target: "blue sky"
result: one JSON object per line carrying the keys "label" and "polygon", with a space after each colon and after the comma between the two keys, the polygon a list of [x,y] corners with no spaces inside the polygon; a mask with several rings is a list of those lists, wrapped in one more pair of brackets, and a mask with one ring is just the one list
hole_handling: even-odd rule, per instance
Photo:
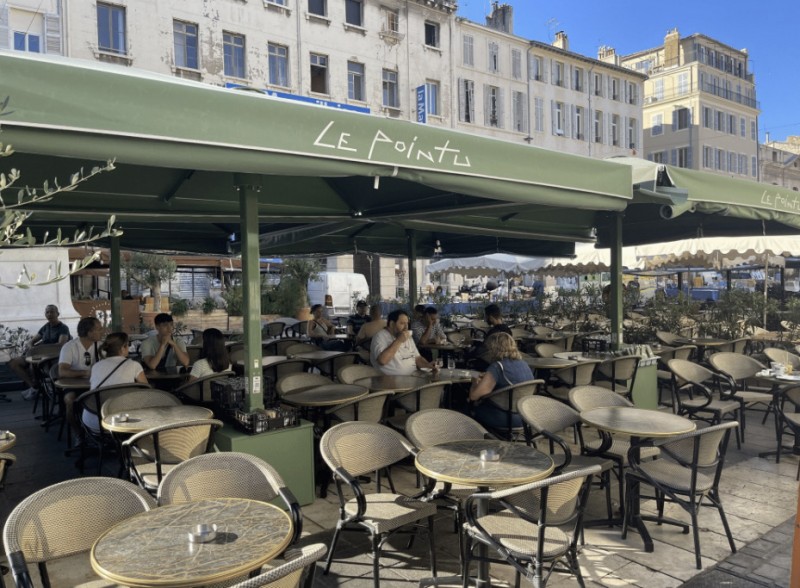
{"label": "blue sky", "polygon": [[[663,44],[664,35],[670,29],[677,27],[682,37],[699,32],[737,48],[747,48],[750,56],[749,70],[755,74],[757,96],[761,109],[759,120],[760,140],[769,131],[771,140],[782,140],[788,135],[800,135],[800,63],[796,46],[797,28],[800,24],[800,2],[796,0],[781,0],[764,4],[734,0],[711,2],[699,0],[673,0],[663,4],[638,0],[506,0],[514,9],[514,34],[527,38],[550,43],[555,32],[561,30],[567,32],[571,51],[596,58],[598,46],[609,45],[622,55]],[[491,9],[490,0],[459,0],[459,15],[482,24]]]}

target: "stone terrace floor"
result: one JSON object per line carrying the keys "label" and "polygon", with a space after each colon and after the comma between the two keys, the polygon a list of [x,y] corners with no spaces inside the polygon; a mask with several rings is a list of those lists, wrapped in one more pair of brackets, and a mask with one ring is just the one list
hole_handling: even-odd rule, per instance
{"label": "stone terrace floor", "polygon": [[[725,586],[729,587],[788,586],[794,516],[796,511],[798,485],[795,479],[798,457],[786,456],[779,465],[757,456],[759,452],[774,448],[771,418],[765,426],[760,425],[760,413],[749,412],[746,444],[739,451],[732,440],[722,481],[723,502],[740,553],[731,554],[716,511],[704,508],[700,515],[703,571],[695,569],[691,535],[683,535],[676,527],[648,525],[655,541],[655,553],[644,553],[637,533],[631,533],[624,542],[618,528],[587,528],[579,559],[588,586],[638,586],[646,588]],[[64,443],[56,440],[55,428],[46,433],[31,413],[32,403],[22,400],[18,392],[8,392],[11,403],[0,403],[0,429],[10,429],[19,437],[13,452],[19,460],[9,473],[4,489],[0,493],[0,520],[4,521],[16,504],[35,490],[78,475],[74,457],[64,457]],[[372,587],[372,567],[365,538],[344,535],[329,575],[323,576],[318,568],[316,586]],[[427,542],[422,536],[407,553],[402,539],[391,540],[382,557],[381,584],[385,587],[415,587],[420,579],[429,576]],[[332,487],[327,497],[304,507],[304,542],[329,542],[337,516],[338,502]],[[449,515],[442,514],[437,524],[436,541],[440,576],[459,574],[457,541]],[[73,586],[83,581],[89,558],[63,560],[50,566],[54,588]],[[413,465],[397,466],[393,474],[400,491],[413,492],[415,479]],[[495,584],[513,583],[513,575],[506,566],[492,565],[491,572]],[[603,493],[593,491],[588,519],[604,513]],[[578,586],[574,578],[554,575],[549,586]],[[104,468],[106,475],[116,474],[116,461],[112,455]],[[668,506],[669,515],[688,520],[682,510]],[[87,462],[87,474],[96,472],[96,461]],[[654,511],[653,502],[643,504],[644,511]]]}

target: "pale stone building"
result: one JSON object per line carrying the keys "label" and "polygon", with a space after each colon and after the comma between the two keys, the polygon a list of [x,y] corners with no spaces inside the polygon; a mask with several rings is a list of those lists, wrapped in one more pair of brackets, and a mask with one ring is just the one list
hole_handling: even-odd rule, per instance
{"label": "pale stone building", "polygon": [[737,177],[758,179],[758,126],[759,104],[756,98],[754,75],[749,71],[749,57],[746,49],[739,50],[701,34],[693,34],[682,38],[675,28],[667,33],[662,46],[623,56],[612,54],[608,57],[621,65],[649,75],[644,87],[644,156],[650,160]]}
{"label": "pale stone building", "polygon": [[788,136],[785,142],[771,142],[767,136],[767,143],[760,145],[760,154],[759,158],[760,168],[760,179],[763,183],[775,185],[796,191],[800,191],[800,136]]}

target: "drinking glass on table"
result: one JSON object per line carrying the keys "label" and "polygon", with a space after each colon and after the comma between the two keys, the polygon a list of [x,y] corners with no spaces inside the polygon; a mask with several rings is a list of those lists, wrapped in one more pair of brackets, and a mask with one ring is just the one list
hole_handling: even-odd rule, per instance
{"label": "drinking glass on table", "polygon": [[449,356],[447,362],[447,367],[450,371],[451,370],[455,369],[456,365],[455,363],[455,359],[453,356]]}

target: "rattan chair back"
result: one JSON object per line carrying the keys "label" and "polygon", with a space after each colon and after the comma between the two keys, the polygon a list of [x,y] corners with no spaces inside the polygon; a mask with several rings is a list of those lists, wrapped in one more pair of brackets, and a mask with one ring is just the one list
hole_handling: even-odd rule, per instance
{"label": "rattan chair back", "polygon": [[336,373],[339,382],[345,384],[354,384],[356,380],[380,376],[383,372],[369,365],[352,364],[341,367]]}
{"label": "rattan chair back", "polygon": [[174,394],[179,398],[187,402],[199,404],[212,402],[211,387],[211,382],[220,379],[235,376],[233,371],[225,371],[219,372],[207,375],[190,382],[183,384],[174,390]]}
{"label": "rattan chair back", "polygon": [[360,476],[389,466],[409,456],[414,446],[399,433],[384,425],[356,421],[339,424],[326,431],[320,441],[320,451],[324,460],[331,469],[344,468],[351,476]]}
{"label": "rattan chair back", "polygon": [[786,365],[791,365],[793,370],[800,370],[800,356],[783,349],[767,347],[763,351],[763,352],[771,362],[780,363]]}
{"label": "rattan chair back", "polygon": [[328,415],[342,422],[355,421],[360,421],[376,423],[382,422],[385,416],[385,408],[387,399],[395,393],[390,390],[388,391],[380,391],[372,393],[361,399],[350,401],[334,407],[327,411]]}
{"label": "rattan chair back", "polygon": [[270,338],[279,338],[283,336],[284,330],[286,326],[286,323],[278,321],[268,323],[262,330],[262,333],[265,337]]}
{"label": "rattan chair back", "polygon": [[[276,566],[254,577],[235,584],[228,588],[297,588],[302,585],[310,586],[313,580],[313,565],[326,554],[327,548],[324,544],[312,544],[298,549],[289,555],[286,562]],[[304,575],[311,575],[310,581],[303,581]]]}
{"label": "rattan chair back", "polygon": [[562,346],[551,343],[540,343],[535,345],[534,349],[536,353],[539,357],[546,358],[550,358],[554,357],[554,354],[564,352],[564,348]]}
{"label": "rattan chair back", "polygon": [[414,413],[409,416],[405,425],[405,435],[417,448],[421,449],[442,443],[453,441],[476,439],[483,439],[491,437],[488,431],[479,423],[465,414],[453,410],[438,408],[433,408]]}
{"label": "rattan chair back", "polygon": [[287,375],[278,380],[276,387],[279,397],[283,397],[294,391],[324,385],[331,384],[333,380],[321,374],[301,372]]}
{"label": "rattan chair back", "polygon": [[528,424],[533,434],[540,434],[546,431],[552,434],[556,434],[581,422],[579,413],[569,406],[555,399],[540,395],[536,395],[521,399],[517,405],[517,409],[524,422]]}
{"label": "rattan chair back", "polygon": [[285,350],[285,355],[290,356],[296,355],[298,354],[319,351],[319,347],[310,343],[301,342],[299,343],[295,343],[289,346]]}
{"label": "rattan chair back", "polygon": [[132,389],[116,395],[103,402],[101,409],[101,419],[113,414],[122,413],[134,409],[156,407],[176,406],[181,404],[180,398],[171,393],[156,389]]}
{"label": "rattan chair back", "polygon": [[633,406],[633,403],[624,397],[610,389],[599,386],[588,385],[586,386],[578,386],[570,390],[569,395],[570,404],[579,412],[595,408],[619,406]]}
{"label": "rattan chair back", "polygon": [[656,338],[664,344],[670,346],[675,346],[677,342],[681,341],[684,338],[680,335],[665,331],[656,331]]}
{"label": "rattan chair back", "polygon": [[766,368],[762,363],[751,357],[734,352],[718,352],[713,354],[709,358],[709,362],[715,370],[731,378],[737,382],[754,376],[758,372]]}

